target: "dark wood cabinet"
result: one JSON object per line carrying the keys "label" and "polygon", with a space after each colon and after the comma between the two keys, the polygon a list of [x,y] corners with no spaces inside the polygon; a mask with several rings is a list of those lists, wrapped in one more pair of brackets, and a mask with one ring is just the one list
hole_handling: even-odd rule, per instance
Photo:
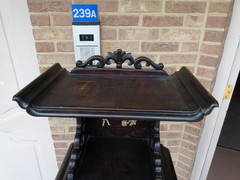
{"label": "dark wood cabinet", "polygon": [[[110,53],[104,58],[101,56],[94,56],[84,63],[77,62],[76,67],[70,73],[63,68],[58,64],[54,65],[23,89],[16,94],[13,98],[22,108],[26,109],[29,114],[36,116],[75,117],[77,122],[76,133],[75,139],[69,149],[60,169],[56,179],[91,180],[177,180],[169,150],[160,143],[159,134],[159,121],[198,121],[211,112],[214,107],[219,106],[216,101],[191,73],[188,69],[184,67],[180,70],[169,76],[163,69],[163,65],[154,63],[149,59],[145,57],[139,57],[135,59],[130,54],[118,49],[116,52]],[[155,69],[141,69],[141,62],[145,62],[147,66],[151,66]],[[112,60],[116,63],[116,68],[109,68],[105,66],[110,64]],[[125,62],[136,67],[131,69],[122,67]]]}

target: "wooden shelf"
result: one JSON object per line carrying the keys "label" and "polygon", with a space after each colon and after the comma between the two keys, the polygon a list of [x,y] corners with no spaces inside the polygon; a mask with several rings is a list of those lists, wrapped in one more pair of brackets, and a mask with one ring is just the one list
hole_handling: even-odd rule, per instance
{"label": "wooden shelf", "polygon": [[213,108],[218,105],[216,101],[204,88],[190,72],[187,68],[183,68],[172,75],[168,75],[162,71],[150,70],[149,71],[125,69],[124,70],[91,68],[77,69],[69,73],[58,64],[56,64],[12,98],[17,101],[21,107],[27,109],[28,113],[35,116],[81,117],[94,117],[117,118],[156,120],[195,121],[202,119],[204,115],[209,114]]}
{"label": "wooden shelf", "polygon": [[[20,107],[26,109],[29,114],[36,116],[73,117],[77,118],[76,136],[73,143],[69,148],[68,152],[56,178],[58,180],[177,180],[169,150],[160,143],[159,134],[159,121],[198,121],[211,112],[214,107],[218,106],[217,102],[191,73],[188,69],[184,67],[179,71],[169,76],[163,69],[163,65],[154,63],[149,59],[145,57],[132,58],[131,54],[118,49],[115,53],[110,53],[104,58],[101,56],[94,56],[88,59],[85,63],[77,62],[76,67],[70,73],[60,66],[60,64],[55,64],[14,96],[13,100],[17,101]],[[122,69],[121,67],[126,60],[129,61],[129,65],[134,65],[135,69]],[[147,66],[152,66],[154,70],[147,69],[141,70],[141,62],[146,62]],[[116,64],[116,69],[108,68],[104,68],[105,65],[109,65],[112,59]],[[98,63],[93,66],[96,60]]]}
{"label": "wooden shelf", "polygon": [[[152,173],[153,163],[151,157],[151,151],[149,143],[144,139],[115,138],[98,137],[94,137],[87,140],[86,147],[83,152],[79,165],[77,169],[77,173],[75,179],[84,180],[94,180],[98,179],[105,180],[111,180],[109,179],[120,180],[120,179],[129,180],[135,179],[142,180],[153,179],[153,171]],[[141,155],[145,154],[145,156]]]}

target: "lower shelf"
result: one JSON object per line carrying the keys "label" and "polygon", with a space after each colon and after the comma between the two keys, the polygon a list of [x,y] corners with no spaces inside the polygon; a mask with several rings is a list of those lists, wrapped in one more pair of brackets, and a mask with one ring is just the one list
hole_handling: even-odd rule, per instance
{"label": "lower shelf", "polygon": [[90,138],[86,144],[86,148],[83,153],[78,166],[76,172],[74,179],[77,180],[153,180],[153,164],[151,158],[151,153],[149,144],[146,140],[142,139],[108,138],[103,138],[98,137],[94,138]]}
{"label": "lower shelf", "polygon": [[76,165],[74,170],[74,174],[70,173],[69,175],[69,167],[72,166],[72,162],[70,160],[73,151],[73,144],[71,144],[64,160],[56,178],[56,180],[177,180],[176,174],[174,169],[169,150],[161,144],[160,153],[160,161],[161,175],[156,178],[154,163],[153,153],[148,140],[147,139],[125,138],[97,137],[89,137],[84,147],[85,147]]}

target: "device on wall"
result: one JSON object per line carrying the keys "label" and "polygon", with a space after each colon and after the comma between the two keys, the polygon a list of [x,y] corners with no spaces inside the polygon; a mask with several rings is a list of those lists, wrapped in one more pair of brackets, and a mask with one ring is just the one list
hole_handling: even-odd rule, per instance
{"label": "device on wall", "polygon": [[79,60],[84,61],[88,59],[90,57],[94,55],[100,55],[100,23],[98,17],[98,8],[96,4],[73,4],[72,7],[72,20],[73,38],[74,42],[75,60],[77,61]]}

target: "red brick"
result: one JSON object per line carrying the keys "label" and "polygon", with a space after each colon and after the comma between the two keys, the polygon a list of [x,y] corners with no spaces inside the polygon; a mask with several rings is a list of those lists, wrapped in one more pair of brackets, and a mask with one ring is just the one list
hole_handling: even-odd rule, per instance
{"label": "red brick", "polygon": [[173,16],[144,16],[143,19],[143,26],[151,27],[153,26],[157,27],[161,27],[178,26],[182,26],[183,24],[183,17]]}
{"label": "red brick", "polygon": [[40,64],[51,64],[55,63],[68,64],[75,64],[75,58],[73,54],[38,54],[37,57],[38,55],[38,60]]}
{"label": "red brick", "polygon": [[102,1],[96,0],[73,0],[73,4],[97,4],[98,6],[98,11],[101,12],[118,12],[118,0],[110,0],[112,1],[106,0],[100,0]]}
{"label": "red brick", "polygon": [[53,40],[55,39],[59,40],[63,39],[63,40],[67,39],[71,39],[72,41],[72,29],[57,29],[45,28],[47,29],[43,28],[45,29],[33,29],[33,33],[35,40]]}
{"label": "red brick", "polygon": [[63,126],[52,126],[51,128],[50,126],[52,134],[64,134],[65,132],[65,127]]}
{"label": "red brick", "polygon": [[31,18],[31,22],[33,26],[49,26],[50,24],[50,19],[48,15],[31,15],[30,18]]}
{"label": "red brick", "polygon": [[115,51],[117,49],[121,49],[127,52],[139,52],[139,43],[134,41],[135,42],[127,41],[122,42],[118,41],[113,41],[115,42],[103,42],[101,43],[102,47],[103,52],[104,50],[103,54],[107,54],[106,53]]}
{"label": "red brick", "polygon": [[186,171],[189,172],[192,170],[192,167],[183,163],[179,161],[178,160],[177,166]]}
{"label": "red brick", "polygon": [[199,47],[199,43],[185,42],[187,43],[183,43],[181,50],[183,52],[194,52],[198,51]]}
{"label": "red brick", "polygon": [[101,40],[116,40],[117,34],[116,29],[106,28],[101,28],[101,32],[100,30],[101,36]]}
{"label": "red brick", "polygon": [[[63,159],[64,161],[65,155],[59,155],[57,154],[56,156],[57,162],[62,163]],[[60,166],[59,165],[59,167],[60,167]]]}
{"label": "red brick", "polygon": [[54,43],[50,42],[36,42],[35,44],[37,52],[54,52],[55,48],[54,47]]}
{"label": "red brick", "polygon": [[187,122],[187,124],[198,127],[199,128],[200,128],[204,125],[204,121],[199,121],[195,122]]}
{"label": "red brick", "polygon": [[160,131],[167,131],[168,129],[168,125],[166,124],[160,124]]}
{"label": "red brick", "polygon": [[189,160],[188,158],[183,156],[179,154],[178,156],[178,160],[182,162],[191,166],[192,166],[193,162],[190,158]]}
{"label": "red brick", "polygon": [[[118,10],[118,3],[119,5],[118,1],[113,1],[115,0],[111,1],[107,0],[106,1],[102,2],[104,1],[99,2],[98,0],[99,3],[98,4],[99,12],[117,12]],[[86,1],[89,3],[89,0]]]}
{"label": "red brick", "polygon": [[68,146],[69,145],[65,142],[54,142],[54,147],[57,148],[67,148]]}
{"label": "red brick", "polygon": [[173,29],[169,28],[171,29],[164,29],[160,31],[160,39],[163,40],[179,40],[177,41],[182,40],[186,41],[189,40],[198,40],[200,39],[201,31],[199,30],[180,29]]}
{"label": "red brick", "polygon": [[119,32],[119,39],[122,40],[153,40],[158,39],[159,31],[160,30],[154,29],[120,29]]}
{"label": "red brick", "polygon": [[176,124],[170,124],[170,129],[168,130],[175,131],[182,131],[184,127],[184,123],[180,123]]}
{"label": "red brick", "polygon": [[197,76],[204,77],[206,77],[212,79],[216,76],[216,70],[214,69],[198,68],[197,71]]}
{"label": "red brick", "polygon": [[75,135],[73,134],[54,134],[52,136],[54,141],[55,140],[61,140],[62,141],[67,140],[71,140],[72,141],[73,140]]}
{"label": "red brick", "polygon": [[38,0],[28,0],[28,5],[30,13],[31,12],[64,12],[71,11],[71,1],[69,0],[63,0],[65,1],[59,0],[50,0],[46,1]]}
{"label": "red brick", "polygon": [[180,55],[176,54],[172,54],[174,55],[160,55],[160,61],[165,64],[165,63],[172,64],[194,64],[196,62],[197,56],[195,55],[187,55],[189,54],[185,55],[179,54]]}
{"label": "red brick", "polygon": [[72,24],[72,18],[71,14],[60,14],[56,15],[53,15],[53,25],[56,26],[71,26]]}
{"label": "red brick", "polygon": [[168,140],[167,142],[167,146],[179,146],[181,141],[179,140]]}
{"label": "red brick", "polygon": [[125,15],[103,15],[99,17],[101,18],[100,19],[101,25],[106,26],[137,26],[139,21],[139,16],[133,15],[129,16]]}
{"label": "red brick", "polygon": [[177,138],[181,138],[182,134],[181,132],[159,132],[161,133],[160,136],[162,138],[170,138],[168,139]]}
{"label": "red brick", "polygon": [[173,146],[172,146],[168,147],[168,148],[171,154],[172,157],[174,153],[175,154],[178,153],[178,149],[180,148]]}
{"label": "red brick", "polygon": [[197,145],[195,144],[190,143],[186,141],[182,141],[181,146],[182,147],[183,147],[192,151],[195,152]]}
{"label": "red brick", "polygon": [[204,22],[204,16],[192,16],[188,15],[190,16],[186,16],[185,26],[192,27],[202,27]]}
{"label": "red brick", "polygon": [[178,51],[178,47],[179,45],[178,43],[164,42],[143,42],[141,45],[141,50],[144,52],[171,52]]}
{"label": "red brick", "polygon": [[211,45],[203,44],[201,48],[201,52],[205,54],[216,55],[220,55],[222,52],[222,46],[220,45]]}
{"label": "red brick", "polygon": [[211,13],[230,13],[232,6],[232,2],[210,2],[209,11]]}
{"label": "red brick", "polygon": [[72,133],[76,133],[76,127],[75,126],[71,126],[69,127],[68,128],[68,132]]}
{"label": "red brick", "polygon": [[74,51],[74,47],[73,42],[58,42],[57,45],[57,51],[60,52],[73,52]]}
{"label": "red brick", "polygon": [[59,156],[61,155],[65,155],[67,151],[67,148],[63,148],[65,149],[55,149],[56,154]]}
{"label": "red brick", "polygon": [[180,154],[181,154],[189,158],[189,159],[193,159],[195,156],[195,152],[193,152],[188,149],[181,147],[180,146],[179,153]]}
{"label": "red brick", "polygon": [[190,1],[182,2],[175,2],[167,1],[166,4],[165,11],[168,13],[205,13],[206,7],[206,2],[188,2]]}
{"label": "red brick", "polygon": [[199,64],[202,65],[213,67],[217,67],[217,66],[219,63],[219,59],[218,58],[206,56],[202,55],[201,57],[200,55],[200,59]]}
{"label": "red brick", "polygon": [[199,128],[186,125],[185,128],[185,132],[186,132],[193,135],[198,136],[199,136],[200,132],[200,129]]}
{"label": "red brick", "polygon": [[130,0],[132,1],[126,0],[121,0],[120,3],[120,12],[161,12],[162,8],[162,1],[156,0],[150,0],[146,1],[138,0]]}
{"label": "red brick", "polygon": [[211,28],[225,28],[227,26],[228,22],[228,18],[226,17],[211,16],[210,15],[207,19],[206,27]]}
{"label": "red brick", "polygon": [[50,125],[60,125],[58,124],[63,125],[76,125],[76,119],[74,118],[65,118],[61,117],[61,118],[54,117],[50,117],[49,120]]}
{"label": "red brick", "polygon": [[207,30],[205,32],[204,41],[218,42],[222,42],[224,37],[224,34],[226,34],[222,31]]}
{"label": "red brick", "polygon": [[178,167],[174,170],[176,170],[176,174],[179,176],[185,177],[184,178],[184,180],[188,180],[190,175],[190,172],[188,172],[184,170],[177,166]]}
{"label": "red brick", "polygon": [[190,142],[194,144],[198,144],[199,140],[199,135],[198,137],[188,134],[185,133],[183,136],[183,139],[186,141]]}
{"label": "red brick", "polygon": [[[177,180],[185,180],[187,179],[183,177],[178,174],[177,175]],[[59,165],[58,167],[60,167]],[[176,172],[177,174],[177,171]]]}

